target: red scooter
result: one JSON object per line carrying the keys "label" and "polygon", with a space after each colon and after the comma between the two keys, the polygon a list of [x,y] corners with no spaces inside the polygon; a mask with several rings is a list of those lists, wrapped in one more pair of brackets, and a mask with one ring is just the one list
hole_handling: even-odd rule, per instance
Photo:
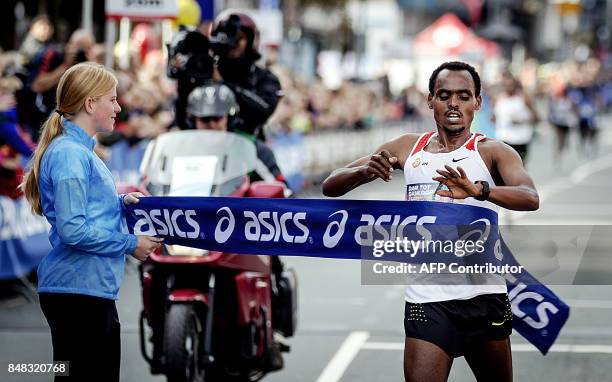
{"label": "red scooter", "polygon": [[[258,381],[270,370],[270,358],[274,350],[289,351],[288,347],[274,340],[274,332],[290,337],[294,334],[297,322],[296,278],[293,270],[284,271],[280,280],[273,281],[270,256],[223,253],[174,245],[163,245],[159,251],[152,254],[140,267],[143,301],[144,306],[140,320],[140,336],[141,350],[153,374],[165,374],[169,382],[188,381]],[[156,196],[222,196],[284,198],[284,185],[270,182],[250,182],[249,175],[256,167],[257,160],[254,143],[241,136],[228,132],[208,131],[181,131],[161,135],[149,145],[142,162],[143,186],[148,194]]]}

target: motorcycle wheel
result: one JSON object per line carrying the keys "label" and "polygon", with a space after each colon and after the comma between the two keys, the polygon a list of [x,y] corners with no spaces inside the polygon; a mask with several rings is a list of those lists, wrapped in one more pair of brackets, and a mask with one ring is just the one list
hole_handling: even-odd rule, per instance
{"label": "motorcycle wheel", "polygon": [[[212,379],[212,381],[217,382],[255,382],[259,381],[266,376],[267,373],[262,371],[256,370],[258,371],[253,371],[245,372],[239,375],[231,375],[223,373],[220,375]],[[208,380],[205,382],[209,382]]]}
{"label": "motorcycle wheel", "polygon": [[204,371],[199,367],[198,362],[201,346],[201,339],[202,325],[198,316],[192,306],[180,304],[174,304],[170,306],[166,318],[164,344],[165,366],[166,374],[168,382],[204,382]]}
{"label": "motorcycle wheel", "polygon": [[253,372],[245,373],[245,375],[239,380],[242,382],[242,381],[255,382],[261,380],[266,374],[265,372],[261,371],[251,371]]}

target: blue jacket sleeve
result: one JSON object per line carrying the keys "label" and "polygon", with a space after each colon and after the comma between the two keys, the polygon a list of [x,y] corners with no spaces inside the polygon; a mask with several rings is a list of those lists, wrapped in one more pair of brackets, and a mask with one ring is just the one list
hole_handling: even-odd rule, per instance
{"label": "blue jacket sleeve", "polygon": [[132,253],[136,247],[136,236],[115,232],[90,225],[87,220],[86,214],[87,208],[87,183],[82,179],[74,178],[60,180],[54,183],[55,204],[57,231],[62,243],[79,249],[83,251],[109,257],[117,257]]}
{"label": "blue jacket sleeve", "polygon": [[54,207],[56,214],[56,228],[62,243],[76,248],[82,251],[106,257],[117,257],[131,253],[135,250],[137,241],[136,236],[91,225],[87,218],[87,197],[89,185],[87,163],[81,158],[75,158],[70,165],[62,168],[62,175],[53,181]]}

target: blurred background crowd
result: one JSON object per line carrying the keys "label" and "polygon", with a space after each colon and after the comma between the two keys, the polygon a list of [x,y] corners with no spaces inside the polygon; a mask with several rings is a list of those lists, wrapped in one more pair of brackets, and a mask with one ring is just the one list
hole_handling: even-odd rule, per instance
{"label": "blurred background crowd", "polygon": [[[436,128],[427,101],[429,76],[442,62],[459,60],[473,65],[482,77],[482,104],[470,129],[505,142],[519,151],[543,198],[556,192],[571,195],[555,199],[533,224],[610,224],[609,183],[583,168],[602,170],[609,162],[612,139],[605,122],[612,119],[612,0],[1,0],[0,5],[0,308],[19,304],[16,295],[35,301],[37,265],[49,251],[48,222],[31,212],[18,187],[38,139],[41,125],[55,109],[55,92],[60,78],[70,66],[89,60],[112,68],[118,79],[118,101],[122,108],[113,133],[97,136],[96,152],[108,165],[120,190],[142,181],[139,166],[148,144],[157,137],[178,128],[177,102],[181,99],[179,80],[168,77],[176,60],[169,52],[184,26],[209,37],[214,20],[226,9],[239,9],[255,20],[259,34],[255,47],[261,56],[257,65],[274,73],[282,86],[282,97],[258,136],[265,139],[295,196],[321,198],[318,182],[334,169],[371,152],[384,141],[406,132],[418,133]],[[298,340],[293,367],[289,362],[288,372],[309,378],[337,341],[344,341],[343,330],[372,330],[371,339],[381,340],[397,334],[383,320],[393,316],[389,306],[398,290],[356,289],[360,269],[356,267],[300,263],[301,300],[308,334]],[[514,369],[523,376],[550,378],[551,369],[567,380],[608,380],[609,370],[598,366],[610,350],[608,289],[572,292],[568,304],[587,310],[574,315],[561,348],[581,354],[554,354],[544,362],[527,352],[521,356],[530,361]],[[41,315],[37,309],[1,315],[5,342],[17,344],[0,355],[14,362],[17,353],[33,357],[32,349],[48,349],[48,339],[31,319]],[[392,369],[375,360],[396,360],[385,355],[352,364],[364,380],[377,380],[375,374],[394,376]],[[128,326],[126,358],[121,370],[149,375],[139,355],[133,328]],[[130,288],[138,284],[137,271],[127,272],[122,315],[136,319],[141,297]],[[351,195],[358,199],[401,198],[402,188],[395,196],[378,188]],[[221,114],[188,117],[197,122],[221,123]],[[596,354],[583,354],[580,345],[590,349]],[[511,215],[500,216],[509,225]],[[331,305],[340,313],[329,315]],[[275,380],[287,380],[286,373]],[[126,380],[146,380],[137,376]]]}
{"label": "blurred background crowd", "polygon": [[[612,101],[612,58],[610,54],[611,0],[433,1],[399,0],[326,1],[306,0],[244,0],[210,1],[178,0],[178,12],[174,21],[109,14],[109,1],[97,0],[70,1],[14,0],[1,3],[2,52],[0,56],[0,166],[3,194],[15,197],[20,168],[36,143],[40,125],[55,108],[54,93],[61,74],[71,65],[85,60],[113,65],[119,79],[118,93],[122,110],[114,135],[99,138],[98,154],[113,167],[137,168],[147,141],[174,128],[174,100],[177,95],[176,83],[166,76],[167,56],[166,46],[179,24],[194,27],[207,34],[216,11],[236,6],[252,11],[261,31],[260,51],[263,57],[260,63],[275,73],[281,81],[284,96],[266,126],[269,140],[292,134],[307,136],[342,130],[357,131],[431,118],[426,108],[428,74],[441,62],[456,59],[472,63],[483,77],[483,107],[472,128],[505,141],[524,153],[539,128],[554,129],[558,156],[562,156],[572,133],[580,137],[585,156],[594,153],[599,129],[595,116],[609,111]],[[137,183],[137,171],[120,175],[118,181]]]}

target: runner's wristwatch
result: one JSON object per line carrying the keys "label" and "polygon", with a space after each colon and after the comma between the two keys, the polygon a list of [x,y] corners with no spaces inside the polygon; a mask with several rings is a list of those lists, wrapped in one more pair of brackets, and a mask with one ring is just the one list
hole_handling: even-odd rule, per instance
{"label": "runner's wristwatch", "polygon": [[486,201],[488,198],[490,193],[490,189],[489,184],[487,181],[475,181],[474,184],[481,184],[482,186],[481,194],[473,197],[476,198],[474,199],[481,201]]}

